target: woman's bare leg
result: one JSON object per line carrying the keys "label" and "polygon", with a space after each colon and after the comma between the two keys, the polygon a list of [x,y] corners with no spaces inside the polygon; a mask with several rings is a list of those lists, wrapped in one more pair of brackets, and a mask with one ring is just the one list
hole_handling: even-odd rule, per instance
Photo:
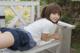
{"label": "woman's bare leg", "polygon": [[14,43],[14,39],[13,35],[9,32],[3,32],[5,33],[0,33],[0,49],[5,48],[7,48],[13,45]]}

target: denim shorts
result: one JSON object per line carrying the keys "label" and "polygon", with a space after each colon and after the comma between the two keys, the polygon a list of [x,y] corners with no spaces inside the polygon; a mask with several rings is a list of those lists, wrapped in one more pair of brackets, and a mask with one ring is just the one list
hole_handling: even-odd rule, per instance
{"label": "denim shorts", "polygon": [[33,39],[30,33],[18,28],[13,28],[15,29],[9,28],[0,28],[0,30],[2,33],[8,31],[12,33],[15,41],[13,45],[7,49],[16,50],[20,50],[21,51],[28,50],[36,46],[36,43]]}

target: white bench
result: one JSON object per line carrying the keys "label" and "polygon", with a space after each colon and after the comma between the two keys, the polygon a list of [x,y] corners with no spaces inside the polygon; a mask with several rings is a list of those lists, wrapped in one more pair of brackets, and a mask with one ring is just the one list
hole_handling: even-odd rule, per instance
{"label": "white bench", "polygon": [[39,46],[39,45],[34,47],[34,48],[31,49],[26,51],[21,51],[23,52],[19,51],[14,51],[7,49],[2,49],[0,52],[1,53],[37,53],[47,49],[52,47],[56,47],[57,45],[56,52],[54,53],[59,53],[60,51],[60,47],[59,49],[60,43],[60,41],[53,41],[44,45]]}

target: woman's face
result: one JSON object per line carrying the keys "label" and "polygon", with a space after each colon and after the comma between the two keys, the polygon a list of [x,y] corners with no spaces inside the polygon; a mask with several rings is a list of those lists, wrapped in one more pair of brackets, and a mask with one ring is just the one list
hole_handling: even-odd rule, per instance
{"label": "woman's face", "polygon": [[49,18],[50,18],[51,21],[55,23],[59,21],[60,17],[61,16],[57,13],[53,14],[54,13],[51,13]]}

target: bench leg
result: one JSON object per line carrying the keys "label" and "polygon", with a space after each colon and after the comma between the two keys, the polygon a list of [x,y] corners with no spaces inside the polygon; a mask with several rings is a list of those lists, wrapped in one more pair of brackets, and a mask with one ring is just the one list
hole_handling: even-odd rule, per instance
{"label": "bench leg", "polygon": [[59,46],[61,45],[57,46],[56,51],[56,53],[60,53],[61,46]]}

